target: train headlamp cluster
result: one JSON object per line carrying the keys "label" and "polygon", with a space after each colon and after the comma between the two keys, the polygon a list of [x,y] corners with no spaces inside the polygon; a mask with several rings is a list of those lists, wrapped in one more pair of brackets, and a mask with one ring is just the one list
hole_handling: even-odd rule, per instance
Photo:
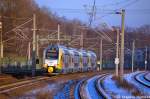
{"label": "train headlamp cluster", "polygon": [[53,67],[48,67],[48,72],[51,73],[54,71]]}

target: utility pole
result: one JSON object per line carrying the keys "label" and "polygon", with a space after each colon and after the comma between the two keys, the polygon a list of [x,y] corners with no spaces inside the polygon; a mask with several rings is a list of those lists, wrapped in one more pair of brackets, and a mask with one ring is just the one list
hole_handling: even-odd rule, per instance
{"label": "utility pole", "polygon": [[121,14],[122,18],[121,27],[121,58],[120,62],[121,60],[120,67],[120,77],[123,77],[124,71],[124,28],[125,24],[124,26],[125,21],[124,23],[125,19],[125,11],[126,10],[122,9]]}
{"label": "utility pole", "polygon": [[36,55],[39,59],[39,35],[37,35],[36,42]]}
{"label": "utility pole", "polygon": [[119,38],[120,32],[119,34],[119,29],[117,27],[116,33],[117,31],[117,36],[116,49],[116,56],[115,60],[116,68],[116,75],[118,78],[118,71],[119,59]]}
{"label": "utility pole", "polygon": [[102,43],[103,45],[103,39],[101,37],[100,42],[100,72],[102,69],[102,52],[103,48]]}
{"label": "utility pole", "polygon": [[29,41],[28,46],[28,63],[30,61],[31,57],[31,51],[30,53],[31,47],[31,43]]}
{"label": "utility pole", "polygon": [[80,46],[82,50],[83,48],[83,30],[81,33],[80,42]]}
{"label": "utility pole", "polygon": [[2,28],[2,16],[0,16],[0,20],[1,18],[0,23],[0,38],[1,36],[0,41],[1,48],[0,57],[2,60],[3,56],[3,41]]}
{"label": "utility pole", "polygon": [[146,47],[145,50],[146,48],[145,55],[145,70],[147,70],[147,45]]}
{"label": "utility pole", "polygon": [[135,50],[135,40],[133,40],[132,47],[132,73],[134,70],[134,62]]}
{"label": "utility pole", "polygon": [[35,76],[36,62],[36,15],[34,13],[33,18],[33,43],[32,56],[32,76]]}
{"label": "utility pole", "polygon": [[60,44],[60,25],[58,23],[58,32],[57,30],[58,34],[58,43],[56,44]]}
{"label": "utility pole", "polygon": [[[2,35],[3,37],[2,32],[2,16],[0,16],[0,20],[1,18],[0,23],[0,37],[1,35],[0,41],[1,49],[0,56],[1,62],[2,63],[3,55],[3,40]],[[1,63],[0,69],[0,75],[1,73],[1,67],[2,65]]]}

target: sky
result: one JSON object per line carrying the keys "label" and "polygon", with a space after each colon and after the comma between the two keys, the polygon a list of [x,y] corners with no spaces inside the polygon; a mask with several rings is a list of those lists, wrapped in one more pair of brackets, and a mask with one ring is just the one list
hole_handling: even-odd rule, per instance
{"label": "sky", "polygon": [[[150,8],[149,3],[150,5],[150,0],[96,0],[96,12],[93,22],[92,20],[92,24],[93,26],[102,25],[102,26],[104,25],[109,27],[114,26],[120,26],[121,24],[121,16],[116,14],[112,14],[112,12],[114,13],[115,11],[112,11],[118,9],[123,8],[126,10],[125,17],[125,26],[134,27],[139,27],[146,24],[150,25]],[[89,11],[90,13],[94,2],[94,0],[35,0],[40,7],[45,7],[49,8],[49,10],[61,17],[64,17],[71,20],[73,19],[77,19],[82,21],[87,24],[89,24]],[[120,11],[119,9],[118,11]]]}

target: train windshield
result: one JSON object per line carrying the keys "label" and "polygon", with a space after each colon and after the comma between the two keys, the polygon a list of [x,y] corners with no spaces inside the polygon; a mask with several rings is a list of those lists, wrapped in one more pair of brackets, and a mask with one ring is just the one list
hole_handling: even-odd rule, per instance
{"label": "train windshield", "polygon": [[58,59],[58,50],[54,49],[49,49],[48,51],[47,49],[46,55],[46,59]]}

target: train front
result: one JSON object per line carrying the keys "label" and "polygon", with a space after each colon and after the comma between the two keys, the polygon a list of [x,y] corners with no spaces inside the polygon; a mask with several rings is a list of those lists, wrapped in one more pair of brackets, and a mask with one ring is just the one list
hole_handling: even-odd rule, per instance
{"label": "train front", "polygon": [[43,59],[44,64],[43,67],[48,70],[46,71],[49,73],[56,73],[58,69],[59,55],[59,50],[58,46],[50,46],[44,50],[44,54]]}

